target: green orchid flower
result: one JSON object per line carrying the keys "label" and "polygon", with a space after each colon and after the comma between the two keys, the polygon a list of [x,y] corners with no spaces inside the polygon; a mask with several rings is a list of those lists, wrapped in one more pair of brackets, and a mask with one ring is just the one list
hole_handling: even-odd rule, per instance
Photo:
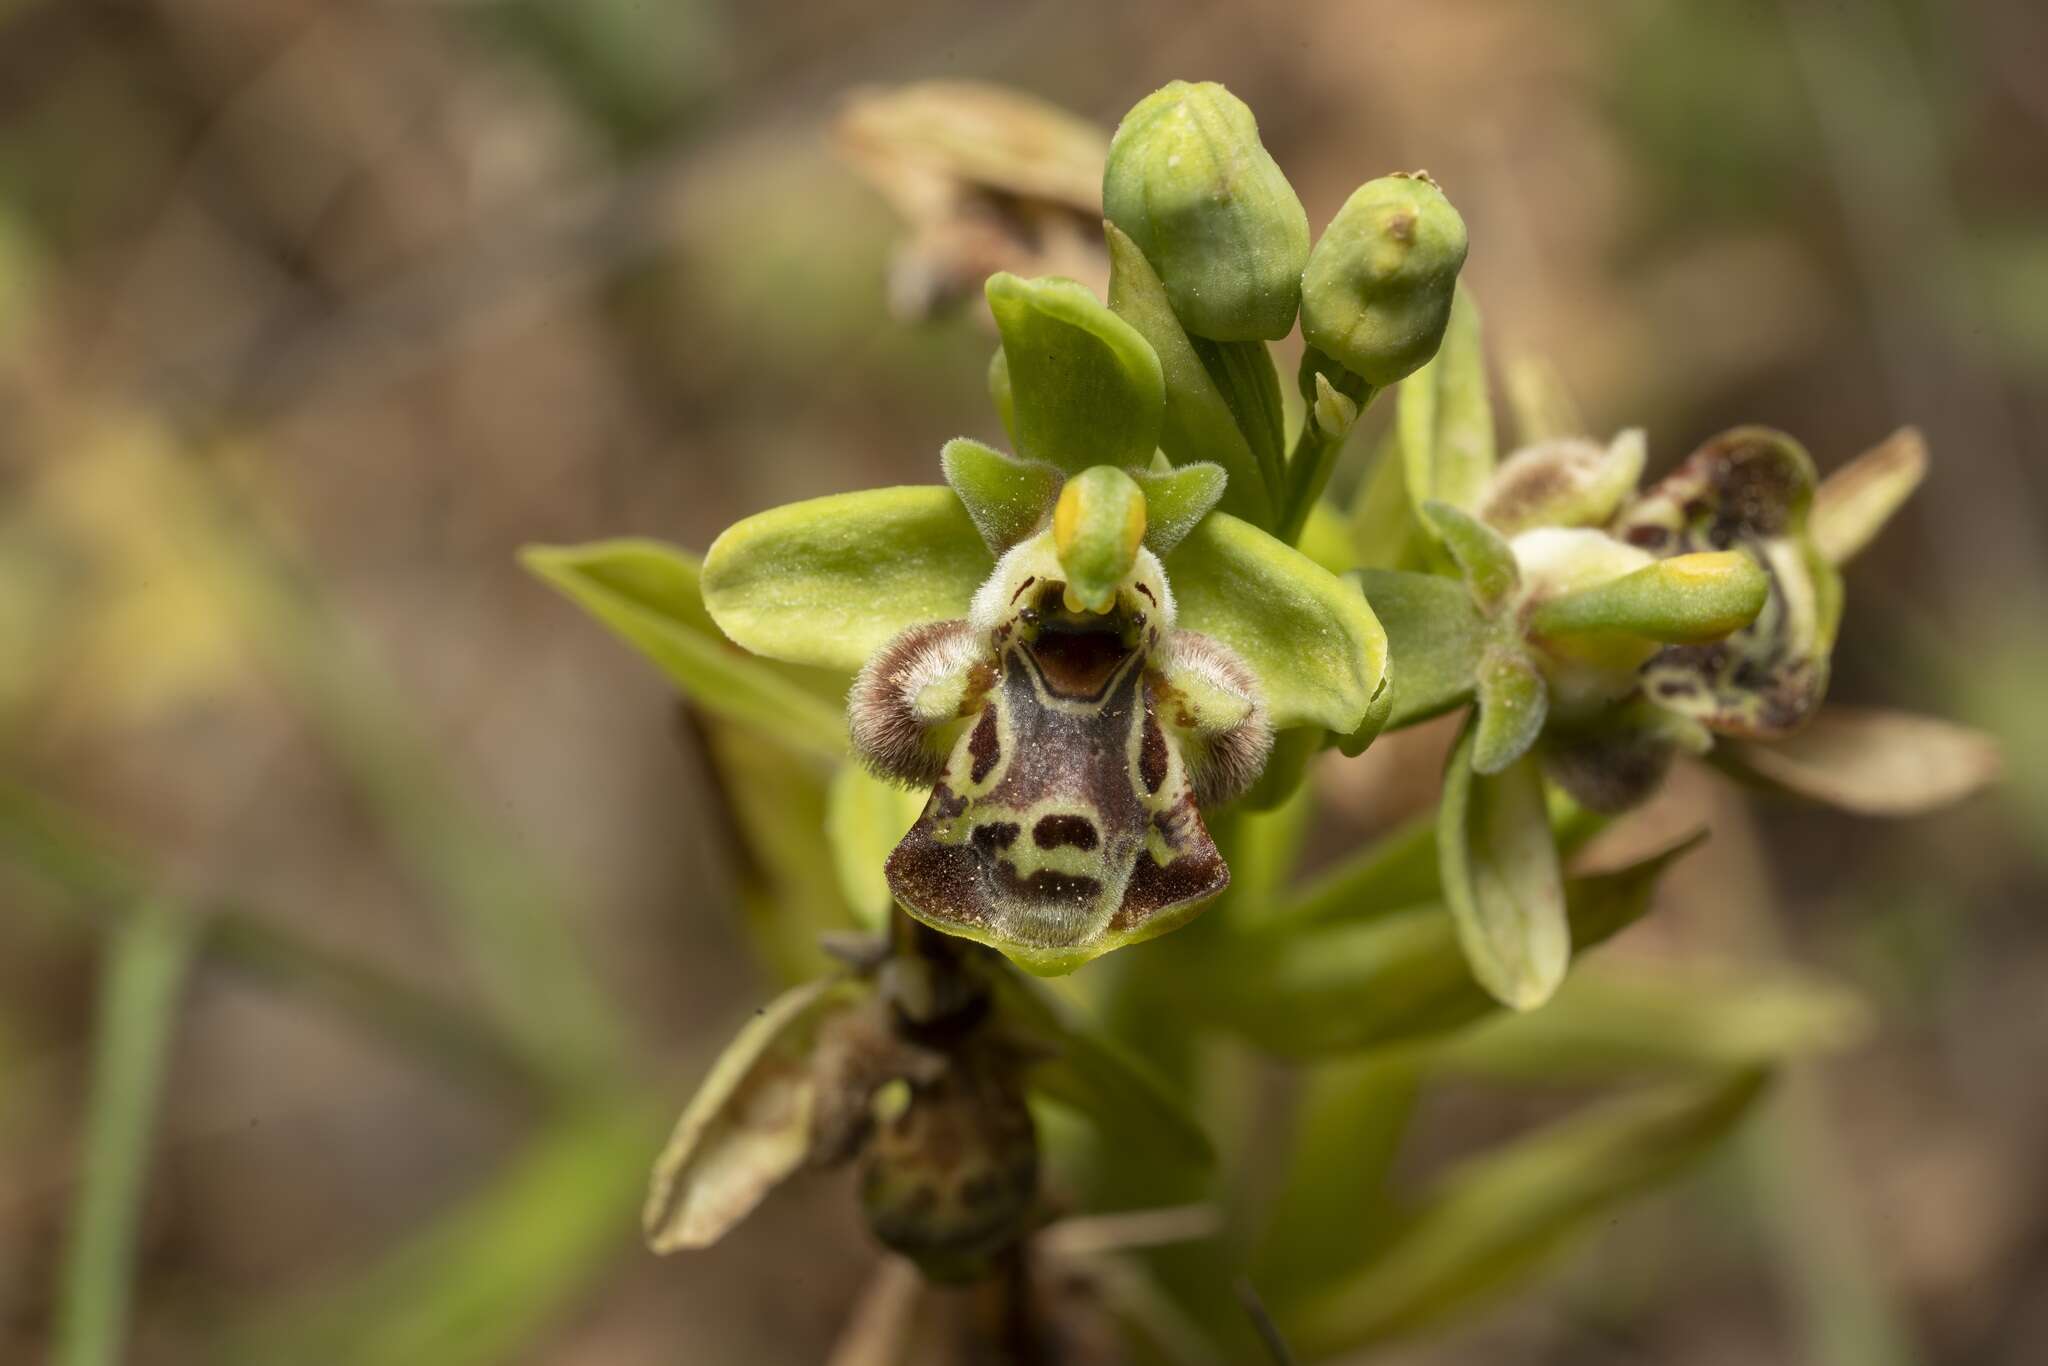
{"label": "green orchid flower", "polygon": [[1240,796],[1260,774],[1277,729],[1351,733],[1363,723],[1384,674],[1384,636],[1361,594],[1270,534],[1216,509],[1229,479],[1208,462],[1157,469],[1152,462],[1167,400],[1159,360],[1145,337],[1076,283],[994,276],[987,290],[1003,341],[1019,458],[962,438],[941,453],[946,485],[839,495],[757,515],[726,531],[704,560],[703,603],[724,634],[757,655],[798,665],[858,673],[849,705],[854,753],[880,777],[930,789],[930,799],[885,866],[894,899],[926,925],[996,947],[1033,972],[1060,972],[1183,923],[1229,881],[1200,812]]}

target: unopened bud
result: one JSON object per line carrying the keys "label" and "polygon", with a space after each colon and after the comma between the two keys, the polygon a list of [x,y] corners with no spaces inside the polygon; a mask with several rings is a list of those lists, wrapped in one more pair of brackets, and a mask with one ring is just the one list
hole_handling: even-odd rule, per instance
{"label": "unopened bud", "polygon": [[1302,282],[1301,322],[1304,339],[1377,387],[1390,385],[1418,369],[1435,354],[1448,323],[1456,280],[1467,253],[1467,236],[1461,217],[1431,179],[1421,173],[1387,176],[1368,182],[1352,194],[1311,251]]}

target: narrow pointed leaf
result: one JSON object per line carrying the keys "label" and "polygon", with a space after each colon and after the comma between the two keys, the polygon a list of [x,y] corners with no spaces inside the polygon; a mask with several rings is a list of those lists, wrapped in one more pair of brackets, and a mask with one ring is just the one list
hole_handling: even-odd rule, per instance
{"label": "narrow pointed leaf", "polygon": [[947,482],[959,498],[992,554],[998,555],[1037,531],[1049,515],[1060,488],[1063,473],[1050,465],[1019,460],[964,436],[947,442],[941,450],[941,464]]}
{"label": "narrow pointed leaf", "polygon": [[1863,815],[1897,817],[1923,814],[1966,798],[1998,780],[2003,765],[1997,741],[1985,733],[1941,719],[1885,710],[1842,707],[1830,704],[1797,733],[1774,741],[1725,741],[1713,751],[1714,762],[1744,778]]}
{"label": "narrow pointed leaf", "polygon": [[1811,534],[1821,555],[1837,567],[1848,562],[1873,539],[1923,481],[1929,463],[1925,441],[1918,428],[1901,427],[1886,440],[1828,476],[1817,488],[1811,513]]}
{"label": "narrow pointed leaf", "polygon": [[1548,710],[1548,691],[1543,677],[1524,652],[1510,645],[1496,645],[1486,653],[1476,677],[1477,712],[1471,759],[1473,770],[1480,775],[1496,775],[1528,753],[1540,736]]}
{"label": "narrow pointed leaf", "polygon": [[1472,698],[1479,667],[1494,634],[1466,587],[1459,581],[1441,576],[1392,570],[1365,569],[1348,576],[1358,583],[1385,629],[1389,644],[1388,684],[1393,693],[1386,729],[1400,729],[1450,710]]}
{"label": "narrow pointed leaf", "polygon": [[1435,357],[1399,385],[1397,420],[1407,490],[1416,507],[1435,499],[1465,509],[1475,508],[1495,463],[1495,438],[1477,310],[1469,290],[1461,285],[1456,291],[1447,328]]}
{"label": "narrow pointed leaf", "polygon": [[1136,245],[1116,225],[1104,222],[1111,255],[1110,307],[1151,344],[1162,370],[1165,405],[1158,443],[1177,465],[1210,461],[1229,475],[1220,508],[1261,527],[1270,524],[1273,514],[1266,475],[1245,435],[1172,310],[1162,282]]}
{"label": "narrow pointed leaf", "polygon": [[686,552],[653,541],[614,540],[573,547],[526,547],[520,561],[653,661],[695,704],[805,753],[836,759],[847,749],[842,711],[783,670],[738,651],[720,632],[702,602],[699,562]]}
{"label": "narrow pointed leaf", "polygon": [[[1327,905],[1320,919],[1284,912],[1245,940],[1217,980],[1201,984],[1200,1005],[1262,1048],[1284,1057],[1313,1057],[1378,1048],[1430,1038],[1500,1011],[1500,1002],[1477,982],[1461,947],[1457,924],[1444,905],[1429,903],[1371,913],[1346,903]],[[1695,839],[1616,873],[1573,879],[1566,890],[1569,941],[1583,955],[1647,913],[1658,877]],[[1390,889],[1422,881],[1403,842],[1401,868],[1384,880]]]}
{"label": "narrow pointed leaf", "polygon": [[994,560],[953,490],[940,485],[887,488],[825,497],[771,509],[735,524],[719,537],[705,557],[702,574],[704,604],[721,630],[741,646],[770,658],[852,672],[904,628],[925,622],[965,617],[973,593],[991,572]]}
{"label": "narrow pointed leaf", "polygon": [[1033,1089],[1089,1115],[1119,1142],[1134,1145],[1176,1162],[1202,1167],[1214,1162],[1214,1147],[1199,1123],[1155,1074],[1094,1028],[1082,1022],[1042,984],[1011,971],[999,971],[995,978],[997,996],[1007,1021],[1051,1050],[1052,1057],[1031,1067],[1027,1082]]}
{"label": "narrow pointed leaf", "polygon": [[990,277],[985,293],[1002,337],[1014,414],[1014,436],[1020,455],[1074,472],[1096,465],[1146,465],[1159,442],[1165,398],[1160,360],[1145,337],[1075,281],[1050,278],[1027,281],[1006,272]]}
{"label": "narrow pointed leaf", "polygon": [[1499,1296],[1526,1280],[1577,1235],[1602,1223],[1611,1211],[1640,1193],[1672,1178],[1717,1145],[1749,1114],[1764,1090],[1765,1074],[1747,1071],[1730,1078],[1664,1088],[1596,1105],[1560,1123],[1471,1160],[1442,1179],[1373,1263],[1303,1307],[1282,1324],[1299,1350],[1320,1358],[1416,1331],[1480,1301]]}
{"label": "narrow pointed leaf", "polygon": [[1572,951],[1558,854],[1546,812],[1538,767],[1530,756],[1494,775],[1484,775],[1471,770],[1476,728],[1470,726],[1448,760],[1439,825],[1439,856],[1445,896],[1474,976],[1499,1001],[1516,1009],[1529,1010],[1545,1002],[1563,979]]}
{"label": "narrow pointed leaf", "polygon": [[1270,719],[1277,730],[1312,724],[1341,734],[1355,730],[1364,719],[1386,668],[1386,637],[1361,591],[1275,538],[1229,515],[1210,514],[1166,562],[1169,583],[1178,602],[1180,626],[1222,639],[1252,667],[1266,693]]}

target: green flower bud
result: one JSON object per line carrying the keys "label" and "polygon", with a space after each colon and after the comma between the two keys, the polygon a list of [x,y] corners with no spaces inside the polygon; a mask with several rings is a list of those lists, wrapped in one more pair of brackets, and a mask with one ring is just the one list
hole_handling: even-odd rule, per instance
{"label": "green flower bud", "polygon": [[1280,339],[1291,330],[1299,306],[1301,273],[1310,253],[1306,212],[1279,167],[1260,142],[1253,112],[1220,84],[1175,81],[1139,102],[1126,116],[1111,142],[1104,180],[1105,215],[1138,245],[1164,284],[1174,312],[1190,334],[1218,341]]}
{"label": "green flower bud", "polygon": [[1303,275],[1301,319],[1305,340],[1377,387],[1389,385],[1416,371],[1436,353],[1449,319],[1456,279],[1467,254],[1466,228],[1456,210],[1425,173],[1391,175],[1370,181],[1352,194],[1316,244]]}

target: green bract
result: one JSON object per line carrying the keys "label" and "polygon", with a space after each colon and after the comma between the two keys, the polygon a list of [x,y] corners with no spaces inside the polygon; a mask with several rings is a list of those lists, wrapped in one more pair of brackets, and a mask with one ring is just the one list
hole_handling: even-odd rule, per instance
{"label": "green bract", "polygon": [[1304,340],[1374,385],[1382,388],[1409,375],[1432,358],[1449,322],[1455,283],[1467,252],[1464,222],[1433,181],[1421,173],[1389,176],[1368,182],[1352,194],[1314,246],[1302,279],[1301,323]]}
{"label": "green bract", "polygon": [[1309,249],[1309,227],[1304,210],[1277,164],[1261,144],[1252,111],[1220,84],[1175,81],[1141,101],[1125,117],[1111,142],[1104,182],[1104,214],[1140,248],[1162,279],[1175,313],[1190,334],[1217,340],[1278,339],[1292,329]]}

